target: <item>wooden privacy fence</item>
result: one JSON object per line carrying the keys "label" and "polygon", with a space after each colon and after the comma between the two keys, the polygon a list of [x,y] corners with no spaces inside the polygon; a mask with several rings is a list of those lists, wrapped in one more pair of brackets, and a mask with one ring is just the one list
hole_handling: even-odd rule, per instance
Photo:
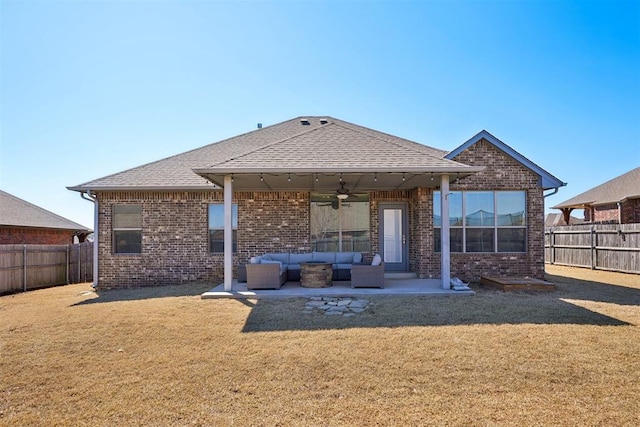
{"label": "wooden privacy fence", "polygon": [[545,229],[545,263],[574,266],[630,273],[640,273],[640,224],[602,224],[549,227]]}
{"label": "wooden privacy fence", "polygon": [[93,281],[93,243],[87,242],[73,245],[0,245],[0,294],[22,290],[22,291],[64,284],[88,282]]}

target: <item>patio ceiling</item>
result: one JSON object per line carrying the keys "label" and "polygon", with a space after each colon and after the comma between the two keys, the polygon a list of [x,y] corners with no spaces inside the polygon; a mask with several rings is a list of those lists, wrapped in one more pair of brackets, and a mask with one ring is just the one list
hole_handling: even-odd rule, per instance
{"label": "patio ceiling", "polygon": [[439,187],[441,174],[449,174],[451,180],[467,177],[481,171],[485,167],[476,167],[462,166],[460,167],[451,167],[446,170],[423,170],[419,171],[403,170],[381,170],[375,171],[357,170],[329,171],[325,169],[307,170],[300,170],[292,169],[288,171],[279,170],[241,171],[236,170],[214,171],[207,169],[199,169],[193,171],[220,187],[224,187],[224,175],[231,175],[233,179],[233,191],[292,191],[335,192],[340,186],[340,181],[344,182],[344,188],[350,192],[361,192],[377,190],[407,190],[419,187]]}

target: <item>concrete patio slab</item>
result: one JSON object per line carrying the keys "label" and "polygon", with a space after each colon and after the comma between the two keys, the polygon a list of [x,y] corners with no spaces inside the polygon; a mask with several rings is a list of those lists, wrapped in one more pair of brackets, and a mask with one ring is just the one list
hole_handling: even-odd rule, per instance
{"label": "concrete patio slab", "polygon": [[204,299],[227,298],[244,299],[285,298],[304,298],[318,296],[343,297],[354,297],[396,295],[445,296],[470,296],[475,294],[473,290],[463,291],[445,290],[440,288],[440,279],[385,279],[385,288],[350,288],[350,281],[335,281],[331,287],[321,288],[302,288],[299,282],[287,282],[278,290],[247,290],[246,283],[239,283],[234,279],[231,292],[224,291],[223,283],[200,295]]}

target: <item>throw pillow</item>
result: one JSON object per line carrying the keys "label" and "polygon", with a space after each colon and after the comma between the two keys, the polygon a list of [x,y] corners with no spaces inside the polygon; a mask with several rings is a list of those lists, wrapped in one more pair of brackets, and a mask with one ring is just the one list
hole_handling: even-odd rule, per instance
{"label": "throw pillow", "polygon": [[382,260],[380,254],[375,254],[375,256],[374,256],[371,264],[372,266],[376,266],[381,265]]}

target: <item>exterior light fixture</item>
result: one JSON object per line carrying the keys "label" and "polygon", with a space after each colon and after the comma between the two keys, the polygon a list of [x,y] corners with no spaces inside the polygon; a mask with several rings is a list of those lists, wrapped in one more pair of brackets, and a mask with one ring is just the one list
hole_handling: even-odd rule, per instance
{"label": "exterior light fixture", "polygon": [[289,173],[288,176],[288,182],[291,182],[291,173]]}
{"label": "exterior light fixture", "polygon": [[337,198],[341,200],[344,200],[348,198],[348,194],[337,194]]}

